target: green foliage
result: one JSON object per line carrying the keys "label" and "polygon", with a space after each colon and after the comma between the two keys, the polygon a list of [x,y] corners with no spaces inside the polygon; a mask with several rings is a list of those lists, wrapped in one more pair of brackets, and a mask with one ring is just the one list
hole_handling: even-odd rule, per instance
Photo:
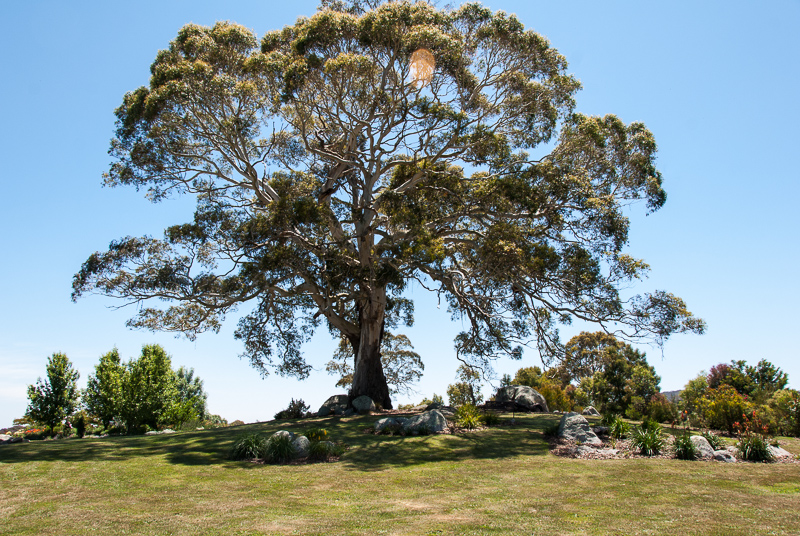
{"label": "green foliage", "polygon": [[513,379],[510,383],[513,385],[524,385],[536,389],[543,375],[542,371],[537,365],[532,367],[526,367],[518,369]]}
{"label": "green foliage", "polygon": [[425,398],[421,401],[419,405],[426,406],[433,404],[437,404],[443,407],[444,403],[443,397],[434,393],[432,399]]}
{"label": "green foliage", "polygon": [[455,417],[456,419],[456,423],[459,427],[470,430],[480,427],[481,423],[481,417],[475,405],[467,403],[460,406],[456,411]]}
{"label": "green foliage", "polygon": [[565,355],[562,363],[568,382],[579,381],[583,378],[590,377],[602,370],[609,359],[609,349],[620,349],[622,343],[613,336],[602,331],[592,332],[583,332],[571,338],[565,346]]}
{"label": "green foliage", "polygon": [[291,460],[295,456],[295,451],[291,437],[287,434],[273,434],[266,442],[263,459],[269,463],[285,463]]}
{"label": "green foliage", "polygon": [[489,426],[494,426],[500,424],[501,420],[500,416],[496,413],[491,411],[484,411],[480,416],[480,420],[484,425]]}
{"label": "green foliage", "polygon": [[248,432],[238,437],[235,441],[228,453],[228,459],[233,460],[245,460],[266,458],[267,453],[267,439],[261,433],[253,432]]}
{"label": "green foliage", "polygon": [[557,438],[560,426],[560,422],[554,422],[546,425],[543,430],[543,435],[547,438],[552,439]]}
{"label": "green foliage", "polygon": [[312,442],[326,441],[328,438],[328,430],[321,428],[308,428],[303,434]]}
{"label": "green foliage", "polygon": [[662,428],[660,424],[656,421],[648,418],[645,418],[640,425],[639,428],[644,431],[656,431],[661,432]]}
{"label": "green foliage", "polygon": [[200,420],[200,415],[197,408],[201,406],[199,401],[192,399],[181,400],[179,397],[168,404],[167,408],[161,416],[159,422],[167,424],[177,430],[182,430],[187,423],[194,422],[199,424]]}
{"label": "green foliage", "polygon": [[275,419],[300,419],[305,417],[310,407],[301,399],[296,400],[292,398],[287,408],[278,412],[274,416]]}
{"label": "green foliage", "polygon": [[725,444],[722,438],[712,431],[710,430],[701,430],[701,436],[705,438],[708,442],[713,450],[719,450],[724,448]]}
{"label": "green foliage", "polygon": [[[222,21],[211,27],[187,24],[153,61],[148,85],[126,93],[119,107],[106,185],[142,188],[153,201],[180,193],[198,196],[193,221],[166,229],[163,239],[128,237],[112,243],[107,251],[91,254],[73,280],[73,300],[93,291],[142,305],[130,326],[183,333],[192,338],[203,331],[218,331],[227,313],[244,302],[255,302],[235,330],[252,365],[261,371],[305,377],[312,371],[300,349],[321,324],[344,336],[358,353],[352,390],[391,408],[385,377],[371,372],[380,368],[380,335],[400,321],[408,322],[410,306],[393,309],[391,304],[419,274],[425,274],[455,316],[466,321],[456,340],[458,356],[481,368],[498,355],[520,358],[522,342],[538,346],[547,361],[559,357],[558,326],[576,319],[617,325],[661,343],[675,333],[704,331],[704,322],[694,317],[681,299],[662,290],[629,298],[627,288],[647,272],[647,263],[624,253],[630,229],[628,205],[641,200],[653,212],[666,202],[653,134],[641,123],[626,124],[613,115],[596,117],[575,113],[575,96],[581,83],[567,71],[567,62],[547,40],[508,15],[468,4],[452,9],[401,1],[363,4],[350,15],[326,10],[261,38],[243,26]],[[424,87],[408,80],[412,51],[425,47],[436,58],[432,81]],[[546,147],[547,158],[531,159]]]}
{"label": "green foliage", "polygon": [[95,367],[95,372],[87,378],[87,386],[83,393],[83,403],[88,413],[98,418],[106,428],[110,426],[111,422],[120,415],[123,402],[122,384],[126,371],[122,364],[118,350],[115,348],[101,356],[99,362]]}
{"label": "green foliage", "polygon": [[608,426],[609,426],[609,435],[614,439],[621,439],[626,437],[630,432],[630,427],[629,423],[623,420],[622,417],[617,415],[613,419]]}
{"label": "green foliage", "polygon": [[342,455],[347,447],[344,444],[321,440],[322,441],[315,441],[310,444],[309,451],[309,458],[318,461],[327,461],[334,457],[338,457]]}
{"label": "green foliage", "polygon": [[460,364],[457,373],[457,377],[460,381],[448,386],[447,391],[450,406],[458,407],[468,404],[474,406],[478,405],[483,400],[483,396],[480,391],[481,380],[480,379],[480,373],[475,369],[464,364]]}
{"label": "green foliage", "polygon": [[696,460],[698,456],[696,447],[691,440],[691,436],[687,431],[682,434],[675,437],[674,447],[675,451],[675,457],[682,460]]}
{"label": "green foliage", "polygon": [[761,462],[769,462],[775,459],[769,449],[769,444],[763,436],[758,434],[754,434],[743,437],[738,441],[737,446],[741,459],[746,461]]}
{"label": "green foliage", "polygon": [[633,430],[631,443],[633,448],[640,451],[641,454],[649,456],[660,454],[666,444],[663,435],[660,425],[656,428],[646,428],[638,427]]}
{"label": "green foliage", "polygon": [[134,433],[141,430],[145,425],[155,430],[169,415],[169,411],[177,398],[175,374],[171,366],[171,358],[160,345],[144,345],[140,358],[129,362],[126,367],[126,373],[123,377],[122,386],[122,392],[123,402],[120,408],[120,416],[129,432]]}
{"label": "green foliage", "polygon": [[66,355],[62,353],[54,353],[48,360],[46,368],[47,377],[43,382],[42,378],[37,379],[36,385],[29,385],[27,391],[29,403],[25,414],[35,422],[42,423],[52,431],[55,427],[75,412],[79,401],[79,392],[77,386],[77,381],[80,375],[73,367]]}
{"label": "green foliage", "polygon": [[792,389],[782,389],[774,393],[768,402],[769,407],[775,411],[778,422],[778,427],[781,433],[788,436],[800,437],[800,392]]}
{"label": "green foliage", "polygon": [[642,418],[647,412],[647,405],[652,397],[659,392],[660,377],[655,374],[655,369],[647,363],[645,354],[626,344],[620,343],[616,345],[606,344],[603,348],[602,360],[599,371],[592,376],[591,381],[583,382],[590,390],[589,395],[595,406],[602,413],[625,414],[631,417]]}
{"label": "green foliage", "polygon": [[701,412],[700,400],[705,394],[708,388],[708,383],[706,374],[702,373],[695,378],[689,381],[684,387],[680,396],[683,410],[690,414],[697,414]]}
{"label": "green foliage", "polygon": [[81,411],[73,415],[72,421],[76,434],[78,438],[82,438],[85,436],[87,423],[87,418],[85,412]]}
{"label": "green foliage", "polygon": [[700,414],[708,427],[719,430],[724,430],[732,434],[735,430],[734,425],[741,420],[742,415],[752,412],[751,406],[735,388],[727,384],[722,384],[717,388],[709,388],[699,401]]}
{"label": "green foliage", "polygon": [[784,388],[788,382],[788,375],[763,358],[754,366],[748,366],[745,360],[731,361],[730,365],[723,363],[717,365],[711,369],[708,375],[708,383],[710,388],[717,388],[723,385],[728,385],[737,390],[740,394],[750,397],[760,404],[765,402],[775,392]]}
{"label": "green foliage", "polygon": [[208,396],[204,389],[203,382],[200,378],[195,376],[193,368],[187,369],[182,366],[176,371],[175,378],[175,387],[177,391],[177,400],[178,404],[183,404],[190,401],[194,409],[194,414],[201,420],[206,418],[207,414],[207,400]]}

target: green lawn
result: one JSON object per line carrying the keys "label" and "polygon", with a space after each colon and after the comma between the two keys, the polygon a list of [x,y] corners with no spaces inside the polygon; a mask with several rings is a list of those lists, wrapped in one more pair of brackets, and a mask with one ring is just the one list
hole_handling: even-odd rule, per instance
{"label": "green lawn", "polygon": [[[283,423],[271,423],[170,435],[39,442],[0,446],[0,534],[18,535],[121,534],[407,534],[411,535],[468,534],[739,534],[800,534],[800,465],[697,462],[640,459],[591,461],[559,458],[550,454],[540,430],[558,416],[517,416],[517,424],[467,434],[412,437],[373,436],[362,431],[380,416],[317,419]],[[225,460],[225,454],[235,437],[245,430],[301,430],[312,425],[326,427],[334,440],[343,440],[352,447],[338,463],[272,466]],[[788,440],[781,443],[791,452],[800,453],[800,441]]]}

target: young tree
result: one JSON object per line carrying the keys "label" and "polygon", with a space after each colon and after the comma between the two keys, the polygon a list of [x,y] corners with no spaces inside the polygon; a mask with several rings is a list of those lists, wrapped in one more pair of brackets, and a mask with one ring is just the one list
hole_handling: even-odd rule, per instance
{"label": "young tree", "polygon": [[99,362],[95,367],[95,374],[89,376],[86,388],[83,393],[83,403],[89,413],[99,419],[104,427],[108,427],[114,418],[119,416],[123,399],[122,387],[126,371],[124,366],[121,362],[118,350],[115,348],[109,352],[101,356]]}
{"label": "young tree", "polygon": [[141,355],[138,359],[128,362],[122,385],[123,402],[120,409],[121,416],[129,433],[139,430],[142,426],[146,425],[152,428],[156,428],[161,419],[178,399],[175,374],[171,367],[171,358],[160,345],[144,345]]}
{"label": "young tree", "polygon": [[[186,26],[152,64],[150,84],[125,95],[117,114],[117,133],[110,146],[114,161],[104,183],[146,188],[153,202],[174,194],[196,194],[198,202],[193,222],[167,228],[164,238],[125,238],[90,256],[73,281],[73,300],[90,291],[134,301],[172,300],[167,310],[144,306],[129,325],[178,332],[190,337],[207,330],[217,331],[226,314],[243,302],[255,301],[254,311],[241,319],[236,334],[252,364],[261,371],[306,377],[310,370],[300,348],[322,322],[352,345],[354,362],[350,396],[367,395],[387,409],[392,404],[379,352],[387,319],[398,318],[414,304],[401,298],[409,280],[438,293],[467,328],[455,339],[457,353],[474,366],[486,367],[497,356],[521,357],[521,344],[535,342],[546,363],[563,353],[556,326],[575,318],[618,327],[627,338],[651,337],[660,343],[675,333],[705,329],[678,297],[661,290],[625,300],[617,290],[644,276],[649,266],[623,252],[629,232],[625,206],[643,199],[652,212],[665,203],[653,136],[640,122],[627,125],[612,115],[591,118],[574,112],[574,96],[581,84],[567,72],[567,62],[543,37],[525,28],[516,17],[472,3],[441,11],[425,2],[325,2],[317,14],[258,39],[249,29],[230,23]],[[550,154],[531,156],[533,149],[552,141]]]}
{"label": "young tree", "polygon": [[450,405],[458,407],[467,404],[477,405],[482,402],[483,396],[481,393],[481,379],[479,371],[465,364],[461,364],[457,371],[457,378],[459,381],[454,384],[448,385],[447,389],[447,393]]}
{"label": "young tree", "polygon": [[177,393],[176,403],[191,406],[197,418],[205,419],[207,412],[207,400],[208,396],[204,389],[203,381],[194,375],[194,368],[187,369],[182,366],[176,371],[175,380],[175,385]]}
{"label": "young tree", "polygon": [[29,401],[26,416],[36,422],[44,424],[52,431],[55,426],[62,423],[65,419],[74,413],[79,401],[79,392],[77,386],[77,381],[80,376],[79,372],[73,369],[73,365],[64,353],[54,353],[48,360],[46,368],[47,377],[44,381],[39,377],[35,385],[29,385],[27,392]]}
{"label": "young tree", "polygon": [[647,363],[645,354],[627,344],[622,344],[618,347],[609,347],[602,369],[593,375],[590,382],[585,382],[591,386],[590,395],[595,406],[603,413],[613,413],[624,414],[630,410],[638,414],[631,416],[639,417],[646,412],[651,396],[660,391],[659,387],[660,377],[655,374],[655,369]]}

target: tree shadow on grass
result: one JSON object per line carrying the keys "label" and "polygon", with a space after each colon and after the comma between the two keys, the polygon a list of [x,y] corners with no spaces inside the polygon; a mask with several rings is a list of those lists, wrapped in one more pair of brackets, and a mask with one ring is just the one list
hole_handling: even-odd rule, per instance
{"label": "tree shadow on grass", "polygon": [[22,463],[39,461],[79,463],[84,462],[122,462],[139,457],[160,458],[169,463],[190,466],[220,465],[230,469],[258,469],[261,465],[227,460],[227,454],[235,439],[244,433],[256,431],[269,435],[278,430],[287,430],[300,434],[312,427],[327,429],[331,440],[344,442],[350,447],[338,462],[349,470],[374,471],[392,467],[412,466],[431,462],[476,459],[498,459],[524,455],[541,455],[548,452],[548,444],[542,433],[545,426],[557,420],[558,416],[546,415],[517,415],[515,425],[505,424],[487,429],[455,435],[439,434],[424,436],[394,436],[374,435],[367,432],[382,415],[369,415],[346,418],[333,417],[260,423],[234,427],[151,436],[123,436],[52,441],[34,441],[27,443],[0,445],[0,463]]}

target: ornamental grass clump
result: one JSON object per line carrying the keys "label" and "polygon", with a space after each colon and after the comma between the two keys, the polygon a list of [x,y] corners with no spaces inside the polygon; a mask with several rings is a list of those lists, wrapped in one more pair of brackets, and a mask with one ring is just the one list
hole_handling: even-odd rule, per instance
{"label": "ornamental grass clump", "polygon": [[664,448],[665,442],[660,425],[656,423],[656,427],[643,423],[644,426],[634,429],[632,436],[632,445],[634,449],[639,450],[641,454],[648,456],[653,456],[661,453],[662,449]]}
{"label": "ornamental grass clump", "polygon": [[236,439],[228,454],[228,459],[233,460],[247,460],[261,458],[265,457],[268,440],[262,434],[255,432],[251,432],[243,435]]}
{"label": "ornamental grass clump", "polygon": [[480,421],[487,426],[491,426],[498,425],[501,421],[500,416],[496,413],[489,411],[485,411],[480,417]]}
{"label": "ornamental grass clump", "polygon": [[691,435],[687,432],[685,432],[681,435],[676,437],[674,445],[675,453],[675,458],[683,460],[697,460],[698,454],[695,444],[691,441]]}
{"label": "ornamental grass clump", "polygon": [[619,416],[617,415],[611,422],[609,426],[609,434],[612,439],[621,439],[626,437],[630,432],[630,425]]}
{"label": "ornamental grass clump", "polygon": [[768,430],[768,426],[764,425],[756,415],[754,410],[749,418],[746,414],[742,414],[742,421],[733,423],[739,440],[737,444],[737,448],[740,454],[742,460],[758,462],[770,462],[774,460],[774,456],[769,448],[769,441],[766,436]]}
{"label": "ornamental grass clump", "polygon": [[472,430],[481,426],[481,417],[475,405],[471,404],[465,404],[458,408],[455,415],[456,419],[456,424],[460,427],[468,430]]}
{"label": "ornamental grass clump", "polygon": [[295,449],[290,435],[286,433],[272,435],[266,442],[264,460],[269,463],[285,463],[291,460],[295,454]]}

